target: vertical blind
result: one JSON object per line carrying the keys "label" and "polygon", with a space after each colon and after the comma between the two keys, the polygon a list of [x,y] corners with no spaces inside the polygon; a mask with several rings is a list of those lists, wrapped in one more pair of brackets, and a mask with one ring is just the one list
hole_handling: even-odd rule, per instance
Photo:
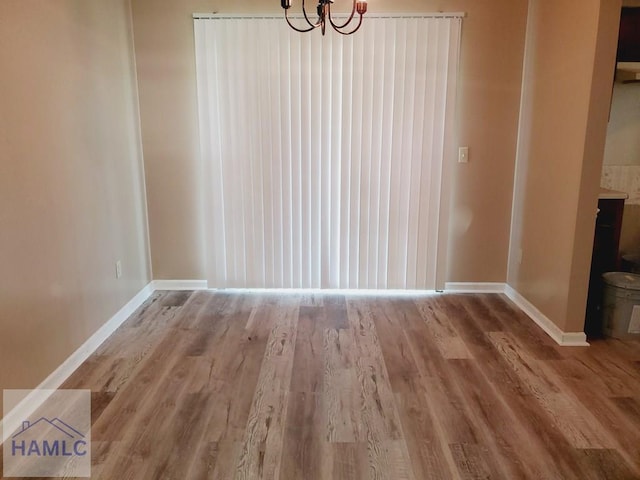
{"label": "vertical blind", "polygon": [[203,156],[210,287],[434,289],[439,256],[438,237],[443,160],[450,130],[456,84],[461,17],[442,18],[366,18],[361,31],[346,37],[328,31],[324,38],[317,32],[302,34],[290,30],[281,18],[194,18],[201,150]]}

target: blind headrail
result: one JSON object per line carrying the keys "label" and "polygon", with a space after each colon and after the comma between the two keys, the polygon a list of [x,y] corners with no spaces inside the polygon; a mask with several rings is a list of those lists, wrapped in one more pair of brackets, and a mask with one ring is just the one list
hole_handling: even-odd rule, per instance
{"label": "blind headrail", "polygon": [[[467,16],[466,12],[434,12],[432,13],[394,14],[373,14],[367,13],[365,18],[440,18],[463,18]],[[212,12],[210,13],[194,13],[193,18],[198,20],[213,19],[281,19],[284,15],[268,14],[228,14]],[[342,14],[335,14],[334,17],[348,17],[347,13]],[[305,18],[301,15],[290,15],[290,18]]]}

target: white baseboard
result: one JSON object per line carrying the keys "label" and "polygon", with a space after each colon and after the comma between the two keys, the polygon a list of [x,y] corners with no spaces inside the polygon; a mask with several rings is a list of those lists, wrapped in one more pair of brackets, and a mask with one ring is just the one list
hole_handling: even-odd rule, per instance
{"label": "white baseboard", "polygon": [[23,420],[28,417],[40,407],[47,399],[52,391],[58,389],[84,361],[88,359],[107,338],[138,309],[154,291],[150,282],[99,329],[52,373],[0,421],[0,428],[2,432],[2,443],[21,425]]}
{"label": "white baseboard", "polygon": [[208,288],[208,284],[207,280],[153,280],[151,284],[154,291],[161,290],[205,290]]}
{"label": "white baseboard", "polygon": [[585,332],[564,332],[552,321],[524,297],[509,285],[506,285],[504,293],[540,327],[544,331],[561,346],[589,346]]}
{"label": "white baseboard", "polygon": [[474,283],[468,282],[447,282],[445,285],[445,293],[504,293],[506,285],[505,283],[491,282],[478,282]]}

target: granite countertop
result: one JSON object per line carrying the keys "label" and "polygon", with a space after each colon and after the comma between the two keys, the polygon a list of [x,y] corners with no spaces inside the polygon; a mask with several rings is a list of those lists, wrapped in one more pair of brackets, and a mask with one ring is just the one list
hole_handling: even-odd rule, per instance
{"label": "granite countertop", "polygon": [[600,192],[598,198],[601,199],[626,199],[629,197],[627,193],[603,188],[600,188]]}

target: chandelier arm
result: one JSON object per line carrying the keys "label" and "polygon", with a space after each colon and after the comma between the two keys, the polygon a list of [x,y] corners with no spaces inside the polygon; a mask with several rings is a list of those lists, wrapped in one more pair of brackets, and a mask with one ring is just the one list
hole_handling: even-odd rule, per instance
{"label": "chandelier arm", "polygon": [[301,29],[293,25],[290,20],[288,16],[287,10],[285,10],[285,18],[290,27],[294,30],[298,32],[303,33],[309,32],[321,25],[319,24],[314,25],[309,22],[310,26],[310,27],[305,29]]}
{"label": "chandelier arm", "polygon": [[361,14],[359,18],[359,21],[357,26],[352,30],[348,32],[345,32],[340,29],[336,28],[332,22],[332,26],[334,26],[334,30],[339,33],[343,35],[350,35],[358,31],[362,24],[363,20],[363,15]]}
{"label": "chandelier arm", "polygon": [[356,0],[353,0],[352,5],[352,10],[350,15],[345,23],[341,25],[337,25],[336,22],[335,24],[331,15],[331,7],[329,3],[329,20],[333,28],[337,31],[344,28],[350,24],[353,19],[355,15],[356,9]]}
{"label": "chandelier arm", "polygon": [[315,24],[310,21],[306,11],[305,4],[305,0],[302,0],[302,11],[305,19],[308,24],[315,29],[316,28],[321,25],[321,20],[319,19]]}

